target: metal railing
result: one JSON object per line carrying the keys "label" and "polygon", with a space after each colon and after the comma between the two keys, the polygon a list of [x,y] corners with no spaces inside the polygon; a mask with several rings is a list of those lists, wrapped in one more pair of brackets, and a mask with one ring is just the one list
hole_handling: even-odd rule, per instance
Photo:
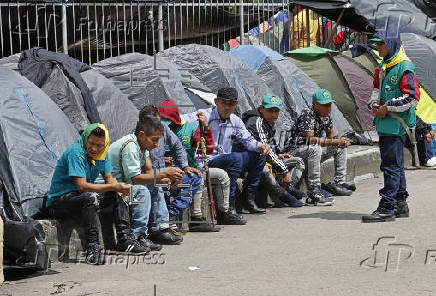
{"label": "metal railing", "polygon": [[[192,0],[154,1],[137,0],[87,1],[83,0],[55,1],[26,0],[0,3],[0,56],[5,57],[36,46],[55,52],[64,52],[81,61],[91,64],[107,58],[133,52],[151,54],[179,44],[198,43],[226,49],[232,46],[231,39],[238,43],[251,44],[263,44],[281,52],[310,45],[324,45],[328,36],[328,20],[309,10],[296,14],[292,11],[294,5],[287,0]],[[347,28],[339,26],[338,31],[347,33]],[[315,35],[311,32],[314,28],[319,32]]]}

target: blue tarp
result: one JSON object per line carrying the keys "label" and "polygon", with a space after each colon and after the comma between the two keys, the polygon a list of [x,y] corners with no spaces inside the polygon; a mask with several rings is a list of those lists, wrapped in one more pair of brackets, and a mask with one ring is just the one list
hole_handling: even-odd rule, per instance
{"label": "blue tarp", "polygon": [[259,45],[240,45],[230,51],[231,54],[252,68],[256,73],[264,62],[267,57],[271,58],[278,61],[282,60],[286,60],[286,58],[275,51],[265,46]]}

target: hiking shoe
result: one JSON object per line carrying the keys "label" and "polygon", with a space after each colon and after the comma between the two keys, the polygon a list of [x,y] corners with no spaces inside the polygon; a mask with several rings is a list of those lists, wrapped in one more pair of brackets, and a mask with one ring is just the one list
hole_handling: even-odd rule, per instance
{"label": "hiking shoe", "polygon": [[333,183],[329,183],[327,184],[323,184],[322,183],[321,188],[329,192],[335,196],[348,196],[352,194],[352,191],[347,189],[344,187],[338,184]]}
{"label": "hiking shoe", "polygon": [[174,245],[181,244],[183,240],[183,238],[184,237],[175,235],[171,232],[170,228],[165,229],[153,232],[150,236],[151,240],[156,243],[170,245]]}
{"label": "hiking shoe", "polygon": [[143,234],[140,234],[138,238],[139,243],[143,245],[145,247],[151,250],[152,251],[159,251],[162,249],[162,245],[155,243],[149,239],[148,239],[147,235]]}
{"label": "hiking shoe", "polygon": [[323,206],[331,206],[333,203],[335,201],[328,197],[326,197],[319,191],[321,190],[312,190],[307,192],[308,195],[306,199],[306,205]]}
{"label": "hiking shoe", "polygon": [[371,214],[362,216],[362,222],[365,223],[385,222],[390,221],[394,221],[395,219],[395,213],[384,213],[378,208]]}
{"label": "hiking shoe", "polygon": [[302,207],[304,204],[294,196],[286,192],[287,193],[286,195],[282,195],[279,197],[280,201],[284,202],[285,203],[290,207],[294,207],[294,208],[298,207]]}
{"label": "hiking shoe", "polygon": [[395,216],[398,218],[402,218],[409,217],[409,210],[408,205],[406,201],[400,200],[402,201],[397,201],[397,203],[395,211]]}
{"label": "hiking shoe", "polygon": [[196,222],[194,223],[189,223],[189,232],[218,232],[222,229],[220,227],[209,222],[206,219],[202,218],[192,217],[191,220],[191,222]]}
{"label": "hiking shoe", "polygon": [[298,189],[291,185],[286,188],[287,192],[291,194],[293,196],[299,200],[300,200],[307,195],[306,194],[304,191]]}
{"label": "hiking shoe", "polygon": [[90,243],[86,251],[86,257],[85,262],[88,264],[97,265],[101,265],[105,264],[105,254],[101,251],[101,247],[97,244],[93,243],[91,245]]}
{"label": "hiking shoe", "polygon": [[123,239],[122,239],[117,243],[116,247],[116,251],[121,252],[128,254],[137,255],[146,254],[152,250],[148,247],[142,244],[137,240],[132,237],[128,237]]}
{"label": "hiking shoe", "polygon": [[221,211],[217,211],[217,223],[221,225],[244,225],[248,222],[240,215],[235,213],[236,214],[232,213],[230,210],[225,212]]}

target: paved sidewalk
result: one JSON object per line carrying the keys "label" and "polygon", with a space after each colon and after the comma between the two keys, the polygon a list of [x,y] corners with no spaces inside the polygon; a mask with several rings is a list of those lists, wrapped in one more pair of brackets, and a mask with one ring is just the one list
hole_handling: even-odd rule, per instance
{"label": "paved sidewalk", "polygon": [[247,226],[226,226],[220,233],[188,233],[182,246],[166,246],[160,256],[142,258],[140,263],[126,263],[127,258],[117,258],[117,262],[103,266],[91,266],[83,264],[55,263],[48,274],[6,282],[0,289],[0,295],[26,296],[31,295],[154,295],[154,284],[158,295],[307,295],[431,295],[436,291],[434,280],[436,272],[436,205],[434,201],[436,188],[436,170],[407,171],[408,186],[411,197],[409,204],[412,217],[399,219],[395,222],[364,224],[360,222],[360,216],[374,210],[378,201],[378,190],[381,186],[382,178],[364,180],[358,184],[358,190],[352,197],[337,197],[334,207],[306,207],[298,209],[281,208],[269,210],[267,215],[245,215],[248,221]]}

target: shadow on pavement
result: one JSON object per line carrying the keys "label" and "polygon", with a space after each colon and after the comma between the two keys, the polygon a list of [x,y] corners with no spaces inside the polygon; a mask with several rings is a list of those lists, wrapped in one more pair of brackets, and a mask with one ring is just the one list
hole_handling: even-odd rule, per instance
{"label": "shadow on pavement", "polygon": [[338,211],[323,211],[314,213],[306,214],[302,214],[292,215],[287,218],[292,219],[297,219],[312,218],[316,218],[330,220],[361,220],[362,215],[366,215],[369,213],[358,213],[354,212]]}

